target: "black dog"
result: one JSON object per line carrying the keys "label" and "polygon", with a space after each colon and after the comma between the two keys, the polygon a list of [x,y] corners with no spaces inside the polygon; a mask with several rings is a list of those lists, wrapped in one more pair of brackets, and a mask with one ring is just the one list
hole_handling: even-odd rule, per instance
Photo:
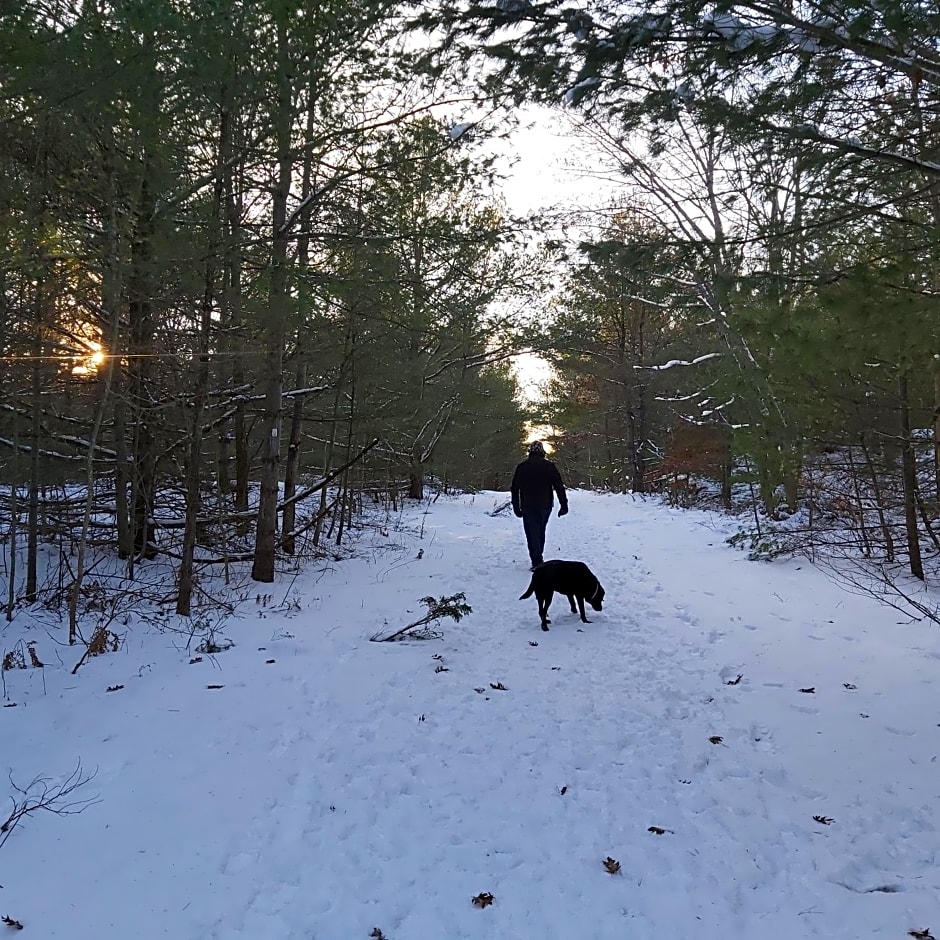
{"label": "black dog", "polygon": [[[580,612],[581,622],[589,623],[585,614],[585,599],[595,611],[601,611],[605,592],[599,580],[583,562],[559,560],[550,560],[534,568],[530,585],[520,599],[528,598],[534,593],[537,598],[542,630],[547,632],[550,621],[547,616],[548,610],[555,592],[566,595],[569,601],[572,613]],[[577,597],[577,608],[574,602]]]}

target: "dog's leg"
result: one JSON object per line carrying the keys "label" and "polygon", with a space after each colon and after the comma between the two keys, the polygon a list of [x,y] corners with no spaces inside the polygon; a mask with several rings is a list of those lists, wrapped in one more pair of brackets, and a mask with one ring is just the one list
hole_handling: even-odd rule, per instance
{"label": "dog's leg", "polygon": [[548,617],[548,610],[553,597],[553,592],[549,592],[547,596],[539,597],[539,610],[541,618],[541,627],[543,631],[548,631],[548,624],[552,622]]}
{"label": "dog's leg", "polygon": [[574,594],[569,594],[567,595],[570,605],[570,609],[572,613],[577,613],[578,611],[575,603]]}
{"label": "dog's leg", "polygon": [[592,622],[587,619],[585,611],[584,598],[579,595],[577,599],[581,622],[588,623]]}

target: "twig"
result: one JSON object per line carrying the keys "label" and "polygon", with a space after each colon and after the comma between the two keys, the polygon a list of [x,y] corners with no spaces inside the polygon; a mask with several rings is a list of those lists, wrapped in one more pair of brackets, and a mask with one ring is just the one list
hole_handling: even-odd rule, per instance
{"label": "twig", "polygon": [[75,791],[90,782],[97,775],[97,770],[89,775],[84,774],[80,760],[74,771],[64,780],[59,783],[53,783],[50,778],[42,776],[35,777],[26,787],[19,787],[13,781],[11,773],[10,783],[14,790],[21,795],[21,799],[11,796],[13,808],[6,820],[0,826],[0,848],[4,844],[18,824],[27,816],[40,810],[44,810],[60,816],[80,813],[89,806],[100,801],[97,797],[81,800],[74,800],[70,798]]}

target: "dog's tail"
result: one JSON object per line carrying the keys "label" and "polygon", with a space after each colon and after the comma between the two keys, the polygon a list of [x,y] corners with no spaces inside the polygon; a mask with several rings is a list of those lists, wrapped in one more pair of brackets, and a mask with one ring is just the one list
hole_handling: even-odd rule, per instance
{"label": "dog's tail", "polygon": [[534,576],[525,593],[521,595],[519,599],[525,599],[531,596],[534,592],[535,588],[534,581]]}

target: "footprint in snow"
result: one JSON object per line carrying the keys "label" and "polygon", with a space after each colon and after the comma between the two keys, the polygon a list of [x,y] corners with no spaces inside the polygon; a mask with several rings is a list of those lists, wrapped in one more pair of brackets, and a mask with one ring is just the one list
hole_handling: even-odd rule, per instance
{"label": "footprint in snow", "polygon": [[886,731],[892,734],[906,737],[915,736],[915,732],[886,725],[884,726]]}
{"label": "footprint in snow", "polygon": [[791,709],[805,714],[814,715],[819,714],[819,709],[815,707],[795,704],[791,704]]}

